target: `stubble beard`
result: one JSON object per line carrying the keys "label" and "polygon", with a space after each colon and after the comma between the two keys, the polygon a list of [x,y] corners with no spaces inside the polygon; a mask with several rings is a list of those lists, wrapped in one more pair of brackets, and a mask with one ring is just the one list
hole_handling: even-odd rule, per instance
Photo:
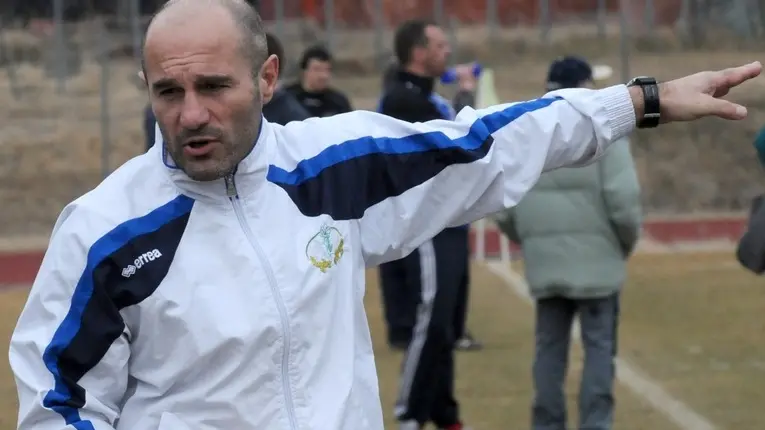
{"label": "stubble beard", "polygon": [[[165,150],[174,162],[190,179],[201,182],[206,182],[221,179],[234,173],[238,165],[250,152],[255,145],[260,127],[262,109],[261,104],[259,91],[254,97],[251,108],[234,118],[231,134],[219,133],[219,140],[220,148],[210,154],[211,158],[203,160],[189,160],[184,153],[183,143],[180,138],[172,141],[170,145],[165,145]],[[160,125],[163,137],[167,135]]]}

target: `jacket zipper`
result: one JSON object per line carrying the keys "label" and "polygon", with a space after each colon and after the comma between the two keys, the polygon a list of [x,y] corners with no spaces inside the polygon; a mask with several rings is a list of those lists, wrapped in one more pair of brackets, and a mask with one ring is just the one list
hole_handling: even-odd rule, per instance
{"label": "jacket zipper", "polygon": [[299,430],[292,395],[289,373],[289,358],[291,343],[291,334],[288,313],[282,297],[277,285],[276,279],[265,253],[256,239],[246,219],[234,180],[234,174],[225,177],[226,193],[232,205],[238,221],[249,243],[252,247],[265,270],[278,311],[284,337],[281,368],[282,372],[282,382],[288,418],[292,430]]}

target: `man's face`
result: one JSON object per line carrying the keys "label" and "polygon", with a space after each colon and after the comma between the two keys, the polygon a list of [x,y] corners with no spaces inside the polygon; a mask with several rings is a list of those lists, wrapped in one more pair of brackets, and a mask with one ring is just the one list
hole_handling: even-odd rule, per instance
{"label": "man's face", "polygon": [[332,66],[330,62],[313,58],[307,62],[303,77],[305,89],[311,91],[322,91],[327,89],[330,83],[332,72]]}
{"label": "man's face", "polygon": [[425,67],[429,74],[434,77],[441,76],[446,70],[448,61],[451,54],[451,48],[445,33],[440,27],[434,26],[427,26],[425,33],[428,41],[425,50]]}
{"label": "man's face", "polygon": [[[145,52],[146,79],[149,90],[151,103],[168,152],[174,162],[193,180],[206,181],[218,179],[232,172],[254,145],[260,126],[263,91],[269,99],[278,74],[278,61],[272,56],[262,67],[258,77],[253,78],[251,61],[241,50],[241,36],[229,17],[210,10],[205,19],[195,23],[185,22],[184,28],[196,28],[193,32],[181,30],[175,26],[158,22],[147,37]],[[220,23],[223,18],[229,22]]]}

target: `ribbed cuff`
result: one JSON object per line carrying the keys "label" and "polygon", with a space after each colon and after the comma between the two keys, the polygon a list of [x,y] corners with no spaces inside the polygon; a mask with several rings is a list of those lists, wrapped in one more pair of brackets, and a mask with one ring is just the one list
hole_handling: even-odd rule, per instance
{"label": "ribbed cuff", "polygon": [[604,106],[608,119],[608,123],[612,130],[611,142],[629,135],[636,127],[636,119],[634,105],[627,86],[622,84],[609,87],[597,91],[596,100]]}

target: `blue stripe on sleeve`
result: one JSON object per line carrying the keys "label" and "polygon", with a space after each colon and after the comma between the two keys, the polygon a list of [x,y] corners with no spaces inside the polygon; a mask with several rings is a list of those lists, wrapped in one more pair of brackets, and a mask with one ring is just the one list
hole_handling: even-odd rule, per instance
{"label": "blue stripe on sleeve", "polygon": [[[398,196],[428,181],[450,166],[473,163],[484,158],[495,143],[492,135],[523,115],[549,106],[561,98],[546,98],[513,105],[501,110],[484,116],[473,123],[466,134],[454,140],[438,130],[397,138],[368,136],[343,142],[326,148],[314,157],[300,161],[295,168],[289,171],[273,165],[269,166],[267,179],[284,190],[301,213],[309,217],[327,215],[336,220],[361,219],[367,209],[389,198]],[[498,142],[501,146],[513,142]]]}
{"label": "blue stripe on sleeve", "polygon": [[489,114],[475,121],[465,136],[453,139],[438,131],[415,134],[398,138],[369,136],[347,141],[328,147],[314,157],[300,161],[293,170],[288,171],[273,165],[269,167],[267,178],[271,182],[282,185],[295,186],[316,177],[325,169],[360,157],[375,154],[401,155],[427,151],[459,148],[470,151],[479,147],[488,136],[508,125],[523,115],[546,107],[563,98],[543,98],[515,104],[503,110]]}

